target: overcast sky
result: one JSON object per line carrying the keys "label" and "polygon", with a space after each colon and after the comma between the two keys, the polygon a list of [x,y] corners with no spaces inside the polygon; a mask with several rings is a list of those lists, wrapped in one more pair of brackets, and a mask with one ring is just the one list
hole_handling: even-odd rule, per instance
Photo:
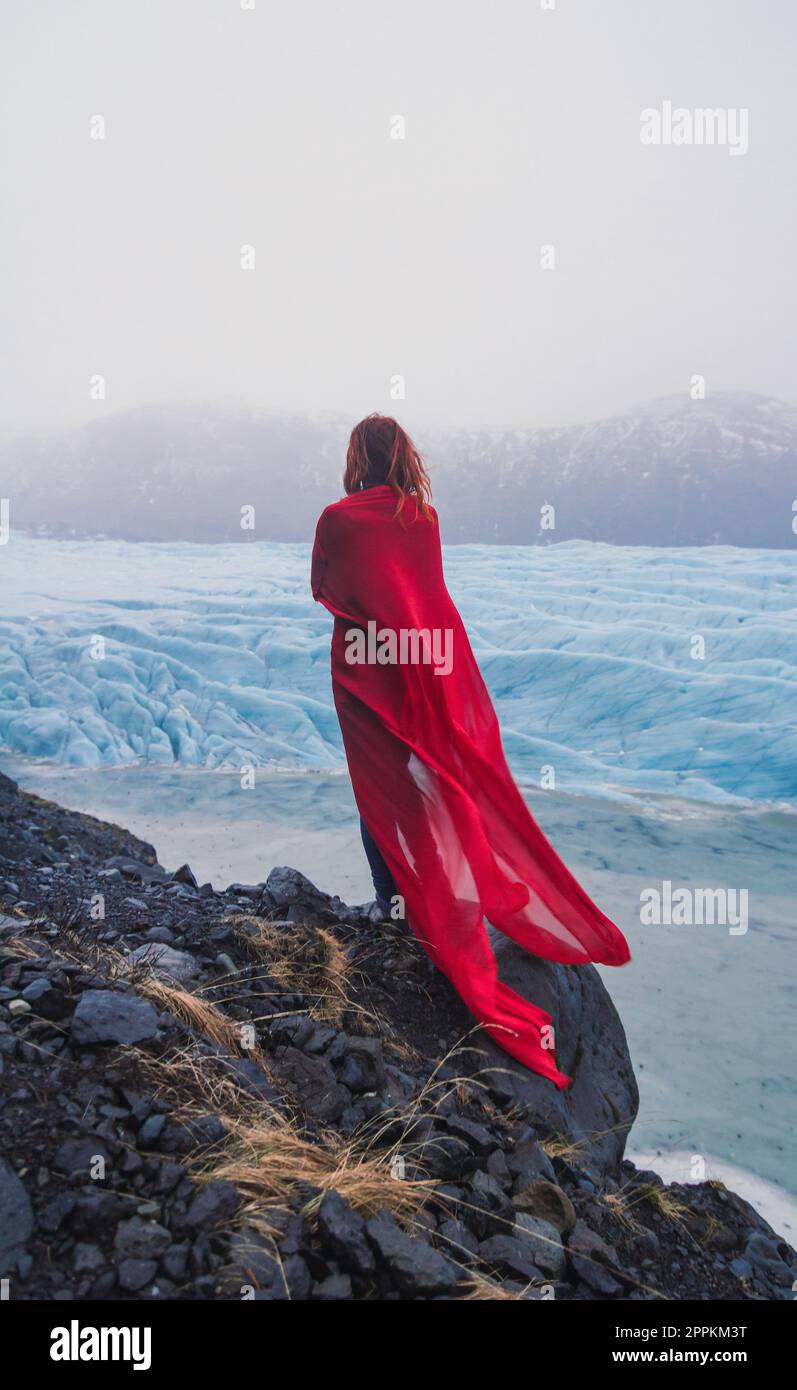
{"label": "overcast sky", "polygon": [[[708,390],[755,390],[795,401],[795,72],[797,5],[789,0],[557,0],[551,12],[530,0],[261,0],[246,10],[239,0],[4,0],[0,17],[0,158],[2,162],[0,297],[1,432],[49,431],[148,401],[239,399],[271,409],[343,412],[394,411],[411,424],[507,426],[581,421],[688,388],[692,374],[705,374]],[[639,113],[667,99],[679,106],[749,109],[749,151],[739,157],[718,146],[644,146]],[[555,246],[556,270],[540,269],[540,246]],[[105,376],[106,400],[88,396],[92,374]],[[390,381],[404,376],[406,400],[390,400]],[[243,245],[255,247],[255,269],[240,268]],[[89,135],[93,116],[105,118],[105,140]],[[405,121],[405,139],[390,138],[395,116]]]}

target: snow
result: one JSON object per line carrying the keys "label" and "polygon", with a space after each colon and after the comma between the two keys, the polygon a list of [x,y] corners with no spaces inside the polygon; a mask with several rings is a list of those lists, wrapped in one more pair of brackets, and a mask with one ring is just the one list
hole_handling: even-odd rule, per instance
{"label": "snow", "polygon": [[[446,549],[446,573],[498,711],[509,759],[519,780],[538,786],[545,766],[553,767],[558,791],[626,798],[654,793],[718,802],[797,801],[797,570],[792,552],[771,550],[630,548],[575,541],[544,547],[459,546]],[[16,754],[85,768],[145,763],[191,767],[261,766],[279,770],[340,769],[345,765],[329,685],[330,616],[309,597],[307,544],[247,543],[220,546],[42,541],[13,537],[0,551],[3,599],[0,638],[0,742]],[[696,636],[705,642],[705,658],[692,655]],[[105,653],[97,660],[91,643],[103,637]]]}

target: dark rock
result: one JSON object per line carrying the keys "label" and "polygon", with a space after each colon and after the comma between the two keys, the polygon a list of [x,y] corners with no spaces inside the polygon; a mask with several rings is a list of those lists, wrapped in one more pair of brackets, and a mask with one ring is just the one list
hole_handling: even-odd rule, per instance
{"label": "dark rock", "polygon": [[565,1192],[558,1186],[542,1179],[538,1179],[513,1196],[513,1203],[517,1211],[524,1212],[550,1222],[562,1234],[566,1234],[574,1229],[577,1217],[573,1204]]}
{"label": "dark rock", "polygon": [[31,1203],[26,1188],[12,1167],[4,1159],[0,1159],[0,1274],[6,1274],[16,1267],[17,1260],[33,1231],[33,1215]]}
{"label": "dark rock", "polygon": [[510,1234],[515,1218],[515,1212],[511,1202],[497,1181],[490,1175],[482,1171],[477,1171],[470,1180],[470,1200],[461,1214],[463,1220],[474,1232],[480,1241],[491,1235]]}
{"label": "dark rock", "polygon": [[38,1223],[41,1229],[50,1234],[57,1233],[78,1202],[76,1194],[69,1192],[60,1192],[50,1199],[45,1205],[40,1214]]}
{"label": "dark rock", "polygon": [[284,1260],[282,1269],[284,1281],[292,1301],[303,1301],[309,1299],[312,1286],[312,1282],[310,1272],[306,1263],[299,1254],[293,1254]]}
{"label": "dark rock", "polygon": [[783,1259],[776,1242],[757,1230],[749,1236],[745,1244],[743,1254],[751,1263],[755,1271],[759,1272],[776,1288],[792,1288],[792,1272]]}
{"label": "dark rock", "polygon": [[263,890],[261,885],[254,885],[235,882],[228,885],[225,891],[228,895],[239,897],[247,897],[254,901],[260,898]]}
{"label": "dark rock", "polygon": [[187,1243],[170,1245],[162,1257],[161,1264],[170,1278],[179,1283],[184,1280],[187,1268],[190,1247]]}
{"label": "dark rock", "polygon": [[549,1080],[528,1070],[496,1046],[490,1038],[480,1038],[478,1046],[486,1053],[488,1068],[480,1071],[480,1081],[502,1091],[502,1098],[525,1108],[527,1115],[547,1133],[559,1133],[588,1147],[587,1151],[602,1171],[613,1171],[621,1161],[626,1139],[638,1109],[638,1091],[622,1023],[598,973],[592,965],[566,966],[547,962],[528,953],[510,939],[490,929],[501,981],[551,1014],[555,1032],[557,1064],[563,1072],[573,1077],[573,1084],[562,1092]]}
{"label": "dark rock", "polygon": [[379,1039],[368,1037],[352,1037],[349,1042],[349,1047],[339,1077],[340,1082],[355,1093],[380,1092],[385,1082],[385,1073],[382,1046]]}
{"label": "dark rock", "polygon": [[617,1266],[617,1252],[579,1219],[567,1243],[567,1257],[574,1273],[593,1291],[606,1297],[614,1297],[622,1292],[622,1286],[611,1271]]}
{"label": "dark rock", "polygon": [[240,1200],[238,1192],[234,1185],[224,1180],[208,1182],[193,1199],[184,1219],[184,1225],[190,1230],[210,1229],[227,1221],[233,1216],[239,1206]]}
{"label": "dark rock", "polygon": [[352,1287],[351,1280],[347,1274],[339,1273],[333,1273],[317,1284],[313,1291],[313,1298],[325,1301],[349,1301],[352,1297]]}
{"label": "dark rock", "polygon": [[282,1044],[291,1045],[303,1051],[306,1044],[312,1037],[314,1032],[314,1022],[304,1013],[303,1015],[290,1015],[277,1019],[270,1027],[270,1035],[273,1042],[278,1045]]}
{"label": "dark rock", "polygon": [[317,1057],[306,1055],[296,1048],[289,1047],[273,1059],[273,1070],[278,1080],[290,1090],[309,1117],[320,1123],[333,1123],[340,1118],[349,1101],[349,1094],[336,1080],[329,1062],[322,1056]]}
{"label": "dark rock", "polygon": [[96,1136],[91,1135],[86,1137],[65,1140],[58,1148],[54,1156],[53,1165],[56,1170],[73,1177],[79,1174],[96,1180],[99,1170],[93,1171],[97,1159],[102,1159],[106,1165],[110,1160],[109,1147]]}
{"label": "dark rock", "polygon": [[197,881],[189,865],[186,863],[179,867],[172,875],[172,881],[185,884],[194,889],[197,890],[199,886]]}
{"label": "dark rock", "polygon": [[241,1058],[223,1057],[221,1060],[225,1068],[241,1088],[262,1100],[279,1108],[282,1104],[280,1095],[262,1069],[253,1058]]}
{"label": "dark rock", "polygon": [[44,977],[35,980],[22,991],[22,998],[30,1004],[35,1013],[48,1020],[61,1020],[69,1014],[74,1004],[62,990],[55,987],[49,979]]}
{"label": "dark rock", "polygon": [[337,1036],[336,1030],[328,1024],[322,1023],[316,1023],[313,1028],[312,1035],[303,1045],[303,1050],[314,1055],[325,1051]]}
{"label": "dark rock", "polygon": [[216,1146],[225,1138],[226,1130],[217,1116],[213,1115],[194,1116],[183,1123],[168,1122],[160,1136],[159,1148],[166,1153],[196,1154]]}
{"label": "dark rock", "polygon": [[341,1061],[347,1054],[349,1050],[351,1042],[349,1035],[344,1032],[338,1032],[334,1040],[327,1049],[325,1054],[328,1060],[334,1063]]}
{"label": "dark rock", "polygon": [[326,912],[330,899],[314,886],[311,881],[295,869],[283,866],[272,869],[266,882],[266,892],[275,906],[283,908],[299,904],[311,913]]}
{"label": "dark rock", "polygon": [[461,1276],[454,1265],[425,1241],[406,1234],[387,1211],[381,1211],[366,1223],[367,1236],[376,1253],[379,1264],[385,1269],[397,1289],[407,1297],[431,1297],[455,1293]]}
{"label": "dark rock", "polygon": [[443,1244],[443,1249],[448,1250],[452,1258],[459,1263],[469,1263],[469,1259],[477,1253],[479,1248],[479,1242],[463,1223],[456,1219],[449,1217],[441,1222],[438,1232],[439,1239]]}
{"label": "dark rock", "polygon": [[149,1116],[139,1128],[137,1138],[140,1145],[145,1148],[149,1148],[155,1145],[166,1123],[166,1117],[160,1113]]}
{"label": "dark rock", "polygon": [[157,942],[149,942],[128,953],[128,962],[134,966],[140,964],[146,966],[159,978],[167,982],[185,985],[193,983],[201,972],[198,964],[194,957],[187,952],[176,950],[169,945]]}
{"label": "dark rock", "polygon": [[136,1198],[107,1189],[103,1189],[98,1183],[82,1188],[76,1196],[74,1206],[70,1214],[70,1228],[79,1235],[99,1235],[110,1226],[131,1215]]}
{"label": "dark rock", "polygon": [[279,1273],[279,1265],[276,1255],[276,1246],[253,1227],[244,1227],[232,1235],[229,1246],[229,1271],[232,1281],[240,1281],[240,1285],[249,1284],[261,1289],[271,1288]]}
{"label": "dark rock", "polygon": [[79,1046],[98,1044],[131,1044],[156,1036],[158,1025],[158,1014],[150,1002],[132,993],[124,995],[116,991],[91,989],[82,994],[72,1019],[71,1028],[72,1042]]}
{"label": "dark rock", "polygon": [[173,932],[165,926],[161,925],[157,925],[146,931],[146,936],[148,941],[166,944],[170,944],[174,938]]}
{"label": "dark rock", "polygon": [[160,865],[146,863],[124,856],[113,856],[105,861],[105,869],[117,869],[127,878],[147,883],[157,883],[161,884],[169,881],[169,875]]}
{"label": "dark rock", "polygon": [[318,1211],[318,1224],[319,1234],[325,1247],[329,1249],[345,1271],[367,1275],[374,1270],[374,1258],[366,1237],[365,1221],[336,1191],[330,1191],[325,1194]]}
{"label": "dark rock", "polygon": [[499,1184],[506,1192],[511,1189],[513,1180],[508,1168],[504,1151],[500,1147],[492,1150],[486,1161],[486,1170]]}
{"label": "dark rock", "polygon": [[534,1262],[530,1246],[525,1242],[508,1235],[495,1235],[481,1242],[478,1247],[479,1257],[481,1261],[502,1272],[506,1272],[528,1282],[542,1282],[544,1276]]}
{"label": "dark rock", "polygon": [[120,1287],[129,1292],[137,1292],[154,1279],[157,1272],[157,1265],[155,1261],[131,1258],[122,1260],[117,1269],[117,1279]]}
{"label": "dark rock", "polygon": [[455,1114],[445,1119],[445,1126],[449,1133],[463,1141],[469,1150],[476,1155],[486,1157],[498,1147],[497,1140],[485,1127],[463,1116]]}
{"label": "dark rock", "polygon": [[563,1276],[566,1266],[566,1257],[560,1234],[556,1227],[549,1222],[523,1212],[518,1214],[512,1234],[516,1238],[527,1245],[535,1264],[546,1274],[555,1279]]}
{"label": "dark rock", "polygon": [[73,1252],[73,1264],[76,1273],[91,1273],[102,1267],[105,1263],[105,1258],[98,1246],[89,1243],[79,1242],[75,1246]]}
{"label": "dark rock", "polygon": [[523,1190],[536,1179],[543,1178],[553,1182],[556,1176],[554,1168],[541,1145],[535,1139],[526,1139],[516,1144],[515,1148],[506,1154],[507,1166],[511,1175],[515,1180],[515,1191]]}
{"label": "dark rock", "polygon": [[165,1161],[159,1165],[155,1185],[156,1191],[161,1194],[171,1193],[186,1174],[186,1169],[182,1163]]}
{"label": "dark rock", "polygon": [[123,1259],[158,1260],[171,1243],[172,1237],[167,1229],[155,1222],[146,1220],[138,1215],[118,1224],[114,1241],[114,1248],[117,1255]]}

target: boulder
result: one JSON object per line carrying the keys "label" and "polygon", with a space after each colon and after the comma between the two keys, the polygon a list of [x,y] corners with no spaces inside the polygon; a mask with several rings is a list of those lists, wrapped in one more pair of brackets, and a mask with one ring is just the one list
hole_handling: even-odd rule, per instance
{"label": "boulder", "polygon": [[289,867],[282,866],[273,868],[269,874],[266,883],[266,892],[275,906],[281,909],[300,909],[299,916],[305,911],[311,916],[319,913],[328,914],[330,899],[313,885],[311,881],[298,871]]}
{"label": "boulder", "polygon": [[424,1240],[412,1237],[402,1230],[388,1212],[381,1211],[367,1222],[366,1227],[368,1238],[376,1253],[379,1264],[385,1269],[396,1288],[406,1297],[431,1297],[455,1293],[461,1275],[454,1265]]}
{"label": "boulder", "polygon": [[125,994],[110,990],[90,989],[83,993],[73,1016],[71,1026],[71,1039],[76,1045],[109,1044],[132,1044],[155,1036],[158,1028],[158,1014],[151,1003],[133,993]]}
{"label": "boulder", "polygon": [[593,965],[565,966],[540,960],[491,928],[491,937],[501,981],[551,1014],[555,1031],[557,1064],[574,1082],[563,1092],[549,1080],[523,1067],[483,1034],[477,1042],[485,1057],[479,1077],[503,1102],[516,1105],[543,1134],[559,1134],[582,1145],[580,1161],[599,1176],[615,1172],[622,1159],[627,1136],[637,1114],[639,1095],[623,1026],[603,981]]}
{"label": "boulder", "polygon": [[130,857],[131,856],[112,856],[105,860],[105,868],[109,870],[116,869],[126,878],[148,883],[162,884],[171,881],[168,872],[156,863],[148,864]]}
{"label": "boulder", "polygon": [[550,1222],[562,1234],[568,1234],[575,1226],[577,1217],[573,1203],[561,1187],[543,1179],[538,1179],[513,1196],[513,1204],[517,1210]]}
{"label": "boulder", "polygon": [[365,1221],[336,1191],[330,1191],[325,1194],[318,1211],[318,1223],[319,1233],[324,1243],[345,1272],[367,1275],[373,1272],[374,1266],[374,1257],[366,1237]]}
{"label": "boulder", "polygon": [[157,977],[169,983],[184,985],[190,985],[201,973],[199,965],[193,956],[186,952],[174,949],[167,944],[153,941],[136,948],[127,955],[128,963],[134,966],[140,964],[148,966]]}

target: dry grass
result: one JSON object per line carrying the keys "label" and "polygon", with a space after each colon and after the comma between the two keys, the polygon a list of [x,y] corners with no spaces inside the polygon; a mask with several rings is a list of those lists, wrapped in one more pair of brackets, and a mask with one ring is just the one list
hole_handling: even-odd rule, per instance
{"label": "dry grass", "polygon": [[21,938],[14,936],[6,938],[3,942],[3,949],[11,952],[16,955],[21,959],[33,959],[37,958],[38,954],[29,944]]}
{"label": "dry grass", "polygon": [[635,1188],[635,1200],[648,1202],[667,1219],[681,1224],[685,1218],[691,1215],[689,1208],[677,1198],[666,1188],[661,1188],[651,1183],[643,1183]]}
{"label": "dry grass", "polygon": [[700,1241],[702,1245],[709,1246],[715,1239],[716,1235],[724,1229],[722,1222],[712,1213],[708,1212],[704,1217],[705,1225]]}
{"label": "dry grass", "polygon": [[630,1213],[631,1204],[625,1191],[621,1190],[617,1193],[605,1192],[600,1195],[600,1199],[608,1211],[611,1217],[630,1232],[637,1234],[643,1229]]}
{"label": "dry grass", "polygon": [[487,1277],[476,1272],[468,1271],[467,1277],[463,1282],[463,1288],[467,1290],[460,1295],[461,1301],[526,1301],[525,1291],[519,1292],[507,1289],[501,1285],[493,1282]]}
{"label": "dry grass", "polygon": [[429,1198],[433,1185],[426,1181],[397,1180],[391,1172],[395,1149],[388,1148],[378,1154],[364,1153],[354,1141],[342,1141],[334,1132],[322,1135],[318,1143],[305,1139],[291,1113],[285,1114],[241,1089],[216,1059],[199,1058],[188,1048],[166,1060],[143,1057],[142,1064],[157,1092],[168,1100],[178,1119],[190,1124],[190,1119],[211,1109],[227,1130],[226,1140],[211,1153],[187,1158],[200,1181],[227,1180],[237,1186],[246,1199],[242,1214],[250,1224],[258,1216],[268,1224],[268,1208],[283,1207],[298,1193],[308,1193],[304,1209],[309,1218],[313,1216],[325,1192],[335,1189],[359,1211],[370,1214],[384,1207],[403,1218],[412,1214]]}
{"label": "dry grass", "polygon": [[309,1012],[314,1019],[339,1025],[350,1006],[347,975],[348,962],[344,948],[329,930],[298,924],[274,924],[263,919],[242,915],[231,919],[237,940],[250,954],[265,965],[271,978],[288,993],[299,993],[312,1000]]}
{"label": "dry grass", "polygon": [[252,1056],[264,1066],[263,1060],[257,1049],[242,1047],[241,1024],[230,1018],[219,1008],[196,993],[168,984],[152,974],[144,974],[137,979],[137,989],[159,1007],[165,1008],[189,1027],[235,1054],[244,1052],[248,1056]]}

